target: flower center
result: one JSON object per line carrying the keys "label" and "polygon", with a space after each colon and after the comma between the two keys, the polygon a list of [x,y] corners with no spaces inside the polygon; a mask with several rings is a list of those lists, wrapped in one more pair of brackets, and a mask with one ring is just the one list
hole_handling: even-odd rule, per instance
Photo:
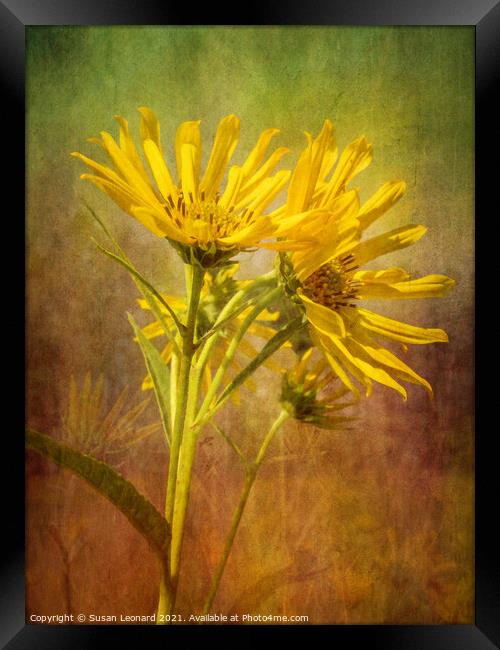
{"label": "flower center", "polygon": [[312,300],[333,310],[337,310],[340,307],[356,307],[351,301],[358,298],[357,294],[361,283],[354,280],[353,275],[358,266],[354,264],[354,256],[351,254],[347,254],[323,265],[307,278],[304,282],[302,286],[305,295]]}
{"label": "flower center", "polygon": [[214,198],[207,199],[203,191],[198,198],[194,198],[191,192],[186,198],[183,191],[179,190],[177,201],[170,195],[165,206],[166,213],[177,227],[187,234],[192,236],[204,243],[208,243],[220,238],[231,235],[237,230],[247,226],[254,220],[252,211],[246,209],[235,214],[235,205],[227,207],[220,205],[220,193],[216,194]]}

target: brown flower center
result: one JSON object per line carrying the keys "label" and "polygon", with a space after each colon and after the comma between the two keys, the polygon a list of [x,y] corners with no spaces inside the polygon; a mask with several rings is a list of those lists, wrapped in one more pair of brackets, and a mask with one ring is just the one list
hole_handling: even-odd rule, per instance
{"label": "brown flower center", "polygon": [[308,298],[333,310],[347,306],[356,307],[351,301],[359,298],[357,294],[360,286],[360,282],[354,280],[353,275],[357,268],[354,262],[354,256],[351,254],[347,254],[323,265],[307,278],[302,285],[303,292]]}

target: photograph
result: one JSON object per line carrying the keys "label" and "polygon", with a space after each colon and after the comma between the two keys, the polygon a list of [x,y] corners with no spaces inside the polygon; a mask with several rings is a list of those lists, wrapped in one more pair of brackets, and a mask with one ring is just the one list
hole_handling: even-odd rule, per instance
{"label": "photograph", "polygon": [[473,626],[475,622],[475,375],[474,352],[475,276],[475,134],[476,40],[474,25],[32,25],[26,25],[26,609],[25,624],[42,626],[169,625]]}

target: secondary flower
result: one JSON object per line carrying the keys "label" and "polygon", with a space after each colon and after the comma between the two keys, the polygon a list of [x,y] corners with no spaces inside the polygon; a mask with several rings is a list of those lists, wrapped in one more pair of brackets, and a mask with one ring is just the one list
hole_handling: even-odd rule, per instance
{"label": "secondary flower", "polygon": [[358,391],[353,379],[365,386],[367,395],[371,393],[373,380],[394,389],[407,399],[406,390],[397,380],[420,384],[432,393],[431,385],[380,342],[396,341],[404,345],[449,341],[443,329],[416,327],[375,313],[361,306],[360,300],[422,298],[443,296],[456,284],[450,277],[435,274],[413,279],[403,268],[388,268],[380,270],[360,270],[362,266],[377,258],[416,243],[427,230],[422,225],[407,225],[368,239],[364,238],[365,230],[402,197],[406,185],[400,181],[386,183],[360,208],[357,191],[347,189],[347,183],[371,161],[371,148],[363,137],[358,139],[343,152],[330,178],[325,178],[335,163],[336,154],[331,123],[327,121],[315,141],[309,135],[309,143],[300,158],[289,188],[287,204],[282,212],[301,212],[320,207],[328,210],[328,214],[314,214],[305,220],[300,218],[289,237],[310,242],[306,248],[281,256],[281,271],[289,295],[305,309],[312,339],[323,351],[331,367],[345,385],[357,395]]}
{"label": "secondary flower", "polygon": [[354,419],[353,417],[339,416],[338,412],[352,405],[354,402],[340,402],[341,398],[349,393],[349,389],[336,385],[338,381],[336,376],[323,356],[313,360],[315,349],[310,347],[306,352],[299,356],[295,366],[283,375],[282,388],[280,401],[283,407],[293,418],[322,428],[333,429],[346,424]]}
{"label": "secondary flower", "polygon": [[[251,283],[251,281],[234,280],[234,276],[239,267],[237,263],[216,271],[211,271],[206,274],[197,315],[197,338],[202,337],[211,329],[224,306],[235,293]],[[258,352],[253,342],[254,338],[269,340],[276,332],[275,324],[280,315],[277,311],[271,312],[265,309],[249,327],[247,334],[240,343],[237,354],[231,363],[228,374],[228,381],[246,365]],[[203,383],[205,390],[210,386],[214,372],[218,369],[223,359],[230,341],[252,308],[250,305],[222,328],[204,370]],[[151,339],[164,336],[164,330],[160,321],[154,321],[144,327],[142,331],[147,338]],[[186,310],[185,300],[177,296],[165,295],[164,298],[177,313],[182,316]],[[167,342],[160,353],[166,364],[171,362],[173,347],[171,342]],[[158,301],[158,307],[162,312],[165,322],[172,325],[172,336],[175,332],[172,319],[165,308]],[[149,375],[143,380],[142,389],[146,390],[154,387]],[[267,368],[277,372],[282,371],[270,358],[265,364]],[[145,310],[149,309],[147,302],[139,298],[139,305]],[[246,384],[248,388],[255,389],[250,378]],[[233,396],[238,399],[237,391]]]}
{"label": "secondary flower", "polygon": [[[175,138],[175,155],[177,175],[171,173],[160,139],[160,124],[150,108],[141,107],[139,111],[141,115],[140,135],[145,164],[130,134],[127,120],[120,116],[114,116],[119,125],[119,142],[106,132],[101,132],[101,139],[91,137],[91,141],[100,145],[111,161],[111,166],[106,166],[78,152],[72,153],[90,167],[93,173],[82,174],[81,178],[89,180],[109,196],[125,211],[137,219],[152,232],[171,241],[187,262],[194,256],[203,266],[215,265],[227,259],[242,249],[261,245],[274,246],[264,241],[273,236],[276,229],[276,220],[263,213],[288,182],[290,172],[283,170],[273,173],[277,165],[288,149],[280,146],[265,159],[271,140],[278,130],[273,128],[263,131],[253,149],[241,165],[233,165],[227,169],[239,138],[240,120],[234,114],[223,118],[219,124],[204,173],[201,169],[202,145],[199,126],[201,121],[185,121],[178,127]],[[280,223],[282,230],[286,230],[286,217]],[[227,180],[223,189],[222,185],[227,170]]]}

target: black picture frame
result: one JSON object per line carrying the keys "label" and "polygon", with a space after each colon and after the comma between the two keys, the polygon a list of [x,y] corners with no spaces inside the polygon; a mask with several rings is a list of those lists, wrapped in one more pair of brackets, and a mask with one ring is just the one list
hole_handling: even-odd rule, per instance
{"label": "black picture frame", "polygon": [[[6,282],[8,308],[3,318],[7,331],[4,340],[14,342],[6,346],[11,354],[11,365],[4,368],[14,387],[4,408],[15,415],[11,426],[3,432],[6,449],[2,464],[3,502],[2,514],[4,550],[1,555],[0,624],[0,646],[10,650],[105,647],[120,633],[133,646],[145,643],[147,637],[164,640],[175,629],[190,638],[220,629],[215,626],[194,626],[179,628],[84,626],[42,626],[25,624],[24,595],[24,442],[20,433],[24,402],[21,378],[24,374],[22,329],[16,317],[23,313],[22,287],[24,248],[24,146],[24,46],[26,25],[173,24],[416,25],[474,25],[476,35],[476,176],[475,193],[478,233],[476,241],[476,287],[487,288],[491,275],[486,252],[487,241],[498,227],[498,157],[488,155],[499,143],[500,31],[500,2],[494,0],[355,0],[273,3],[257,8],[245,5],[237,17],[209,6],[209,12],[158,0],[0,0],[0,78],[2,86],[3,136],[12,139],[8,149],[8,162],[2,184],[14,201],[5,214],[4,246],[15,251]],[[491,308],[491,293],[486,289],[484,305],[478,299],[476,307],[476,502],[475,544],[476,584],[476,612],[475,625],[404,626],[294,626],[294,635],[311,635],[319,627],[325,627],[327,641],[342,649],[357,644],[361,647],[406,650],[486,650],[500,646],[500,539],[495,524],[494,498],[499,492],[498,471],[495,452],[495,427],[488,422],[498,398],[487,373],[492,360],[488,341],[492,340],[497,326],[485,311]],[[238,626],[225,626],[224,632],[229,638],[238,633]],[[244,628],[249,639],[259,631],[259,625]],[[281,634],[288,628],[274,628],[271,632]]]}

